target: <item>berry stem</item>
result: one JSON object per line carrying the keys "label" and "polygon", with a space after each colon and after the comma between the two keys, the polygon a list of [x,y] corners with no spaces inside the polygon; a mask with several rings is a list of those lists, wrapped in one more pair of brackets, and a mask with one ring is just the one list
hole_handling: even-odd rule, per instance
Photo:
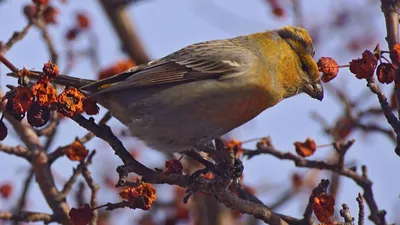
{"label": "berry stem", "polygon": [[318,145],[317,148],[320,148],[329,147],[333,145],[331,142],[330,144],[326,144]]}
{"label": "berry stem", "polygon": [[241,142],[242,144],[251,142],[258,141],[264,138],[268,138],[266,137],[257,137],[259,138],[254,138],[246,140]]}
{"label": "berry stem", "polygon": [[98,206],[94,208],[92,208],[92,211],[97,210],[101,208],[106,207],[108,206],[108,202],[107,204],[105,204]]}

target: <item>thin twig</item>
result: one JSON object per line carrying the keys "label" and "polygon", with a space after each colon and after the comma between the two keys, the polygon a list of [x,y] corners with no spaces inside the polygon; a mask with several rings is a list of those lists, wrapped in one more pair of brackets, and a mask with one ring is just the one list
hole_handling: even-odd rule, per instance
{"label": "thin twig", "polygon": [[[83,176],[91,191],[91,193],[90,204],[92,208],[96,208],[97,206],[97,194],[100,187],[93,179],[90,172],[87,168],[87,166],[84,166],[82,172],[82,176]],[[92,225],[96,225],[97,223],[98,215],[98,211],[96,210],[93,211],[93,216],[92,220],[90,224]]]}
{"label": "thin twig", "polygon": [[353,170],[349,168],[344,168],[336,163],[328,163],[323,161],[309,160],[304,159],[289,152],[285,153],[281,152],[270,146],[265,146],[259,145],[259,148],[256,150],[252,150],[242,149],[245,155],[249,155],[251,156],[255,154],[267,154],[271,155],[280,159],[289,160],[295,163],[296,166],[299,167],[319,169],[328,170],[347,177],[351,179],[363,188],[364,192],[363,196],[366,201],[371,213],[372,214],[368,217],[377,225],[381,224],[381,220],[379,216],[383,214],[381,212],[378,208],[372,191],[372,183],[365,174],[361,175],[358,174]]}
{"label": "thin twig", "polygon": [[28,149],[22,146],[15,146],[15,147],[4,145],[1,141],[0,144],[0,152],[3,152],[12,155],[18,156],[24,158],[29,161],[31,160],[32,154]]}
{"label": "thin twig", "polygon": [[55,47],[48,31],[47,28],[46,23],[45,25],[44,21],[35,21],[34,23],[35,25],[41,32],[43,39],[45,42],[49,52],[51,61],[52,62],[56,64],[58,63],[58,55],[56,51]]}
{"label": "thin twig", "polygon": [[42,15],[44,11],[45,7],[42,5],[43,6],[39,6],[34,15],[30,20],[26,26],[19,32],[14,32],[13,34],[5,44],[1,46],[0,50],[0,54],[4,54],[6,52],[16,43],[24,38],[27,34],[30,29],[34,24],[36,22],[42,18]]}
{"label": "thin twig", "polygon": [[73,170],[73,173],[69,179],[65,184],[61,192],[60,191],[61,196],[66,197],[72,189],[72,187],[76,181],[78,176],[81,174],[85,167],[86,168],[90,163],[91,165],[92,159],[93,157],[96,152],[97,151],[92,151],[88,157],[86,161],[80,163],[77,168]]}
{"label": "thin twig", "polygon": [[[31,183],[34,174],[33,169],[30,169],[30,170],[23,184],[23,188],[22,193],[19,199],[18,204],[15,211],[17,214],[20,213],[25,206],[26,204],[26,200],[28,193],[29,189],[30,191],[30,186],[32,182]],[[12,224],[17,225],[18,225],[18,221],[16,221]]]}
{"label": "thin twig", "polygon": [[[86,143],[91,140],[91,139],[96,136],[91,132],[88,132],[88,133],[79,139],[79,140],[82,144]],[[99,122],[99,125],[106,124],[112,117],[110,111],[107,111]]]}
{"label": "thin twig", "polygon": [[364,205],[361,193],[358,193],[358,197],[356,199],[358,203],[359,207],[358,221],[358,225],[364,225],[364,218],[365,214],[364,209]]}

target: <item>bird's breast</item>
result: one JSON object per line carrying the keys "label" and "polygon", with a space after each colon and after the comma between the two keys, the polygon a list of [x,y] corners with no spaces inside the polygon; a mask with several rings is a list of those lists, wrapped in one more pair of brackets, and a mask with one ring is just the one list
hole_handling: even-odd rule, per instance
{"label": "bird's breast", "polygon": [[163,149],[176,148],[170,151],[182,151],[189,146],[195,146],[201,140],[212,140],[247,122],[255,117],[267,108],[275,104],[277,100],[273,93],[266,90],[240,80],[234,80],[227,82],[203,80],[174,86],[139,90],[134,93],[130,91],[120,93],[110,98],[106,106],[116,118],[129,127],[132,131],[133,135],[141,139],[149,146],[164,151]]}

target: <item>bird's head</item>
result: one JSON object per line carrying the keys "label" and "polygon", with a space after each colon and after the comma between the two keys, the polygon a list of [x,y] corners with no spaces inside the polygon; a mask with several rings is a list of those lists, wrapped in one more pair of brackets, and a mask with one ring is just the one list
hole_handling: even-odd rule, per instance
{"label": "bird's head", "polygon": [[308,33],[304,28],[290,26],[286,26],[276,31],[279,36],[286,41],[286,42],[296,54],[298,57],[299,62],[296,63],[298,74],[300,78],[303,82],[302,87],[298,92],[303,92],[307,94],[313,98],[317,99],[321,101],[323,98],[323,88],[321,84],[318,68],[316,63],[313,58],[315,51],[313,45],[312,40]]}

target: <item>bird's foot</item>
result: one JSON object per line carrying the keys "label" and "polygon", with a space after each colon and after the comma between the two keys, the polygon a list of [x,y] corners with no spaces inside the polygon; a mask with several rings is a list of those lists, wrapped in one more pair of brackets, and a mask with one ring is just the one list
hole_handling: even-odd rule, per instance
{"label": "bird's foot", "polygon": [[196,151],[194,150],[191,150],[183,152],[183,154],[199,162],[205,166],[205,168],[195,171],[191,176],[191,177],[193,180],[197,179],[200,175],[205,174],[209,172],[213,172],[215,173],[217,171],[214,163],[211,162],[207,160]]}

